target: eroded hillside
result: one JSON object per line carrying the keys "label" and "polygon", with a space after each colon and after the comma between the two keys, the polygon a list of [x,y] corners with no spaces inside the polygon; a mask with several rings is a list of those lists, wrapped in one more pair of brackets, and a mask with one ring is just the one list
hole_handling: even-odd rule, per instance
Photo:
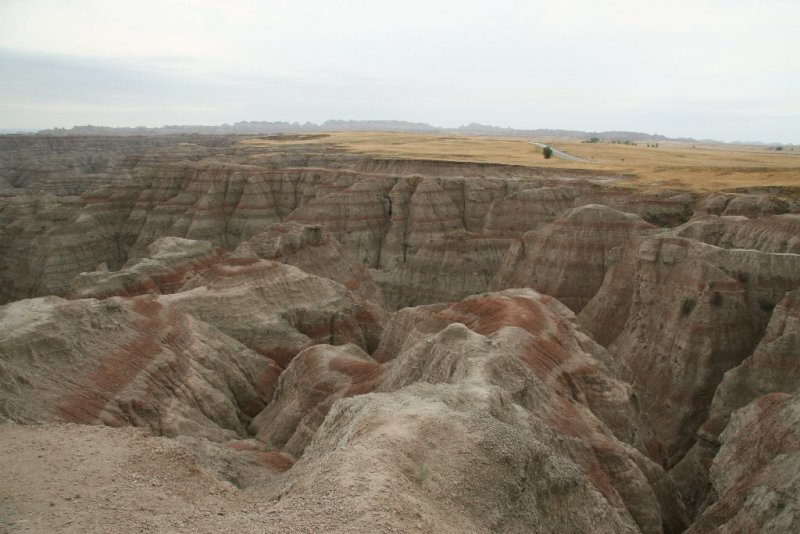
{"label": "eroded hillside", "polygon": [[[642,191],[628,187],[630,176],[591,170],[383,156],[350,150],[324,136],[246,141],[233,137],[192,136],[171,138],[0,137],[0,375],[2,471],[16,481],[0,490],[0,519],[12,529],[87,531],[113,523],[115,530],[216,531],[634,532],[795,531],[799,529],[800,428],[796,423],[800,344],[800,211],[792,188],[771,188],[709,192],[664,188]],[[175,458],[177,486],[165,478],[165,455]],[[76,498],[68,488],[74,479],[86,488]],[[54,480],[51,488],[32,482],[38,476]],[[104,500],[92,485],[113,488]]]}

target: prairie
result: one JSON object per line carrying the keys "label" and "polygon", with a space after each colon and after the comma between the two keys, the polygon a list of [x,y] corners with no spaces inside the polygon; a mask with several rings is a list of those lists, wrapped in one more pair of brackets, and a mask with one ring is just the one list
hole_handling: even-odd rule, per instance
{"label": "prairie", "polygon": [[[626,175],[631,178],[617,184],[640,189],[670,189],[674,188],[709,191],[737,188],[768,187],[783,187],[800,188],[800,150],[775,151],[766,147],[740,145],[688,143],[667,141],[648,147],[646,142],[633,145],[602,143],[583,143],[576,139],[541,139],[464,136],[439,134],[373,132],[339,132],[293,142],[331,145],[349,152],[382,157],[461,161],[521,165],[544,168],[596,170],[605,173]],[[545,161],[539,148],[531,141],[548,144],[566,153],[591,161],[586,163],[561,160],[555,157]],[[244,141],[247,145],[268,146],[286,142],[264,138]]]}

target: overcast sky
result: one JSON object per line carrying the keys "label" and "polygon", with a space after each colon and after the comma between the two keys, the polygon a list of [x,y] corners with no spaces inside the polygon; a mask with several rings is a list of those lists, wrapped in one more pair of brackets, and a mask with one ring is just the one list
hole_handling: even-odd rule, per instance
{"label": "overcast sky", "polygon": [[116,0],[0,0],[0,128],[47,128],[89,124],[115,126],[231,123],[243,120],[319,122],[329,119],[398,119],[451,127],[473,122],[520,128],[556,128],[590,130],[627,130],[725,140],[756,140],[800,143],[800,0],[586,1],[382,1]]}

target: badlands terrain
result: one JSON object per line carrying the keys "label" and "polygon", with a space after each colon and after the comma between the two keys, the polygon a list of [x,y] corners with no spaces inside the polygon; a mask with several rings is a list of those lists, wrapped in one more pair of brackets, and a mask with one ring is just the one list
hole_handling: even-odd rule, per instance
{"label": "badlands terrain", "polygon": [[0,136],[0,532],[560,532],[730,533],[800,532],[800,153],[662,142],[659,147],[562,142],[553,145],[590,162],[544,160],[530,140],[352,132],[326,135],[90,137]]}

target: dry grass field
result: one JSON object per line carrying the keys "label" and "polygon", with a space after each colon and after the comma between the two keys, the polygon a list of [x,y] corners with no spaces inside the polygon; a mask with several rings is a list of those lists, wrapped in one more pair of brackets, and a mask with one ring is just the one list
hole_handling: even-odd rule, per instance
{"label": "dry grass field", "polygon": [[[774,186],[800,188],[800,150],[775,151],[764,147],[659,142],[658,147],[646,147],[647,143],[632,145],[601,143],[591,144],[573,140],[479,137],[408,133],[364,132],[346,132],[291,140],[292,142],[326,144],[357,153],[386,157],[497,163],[553,168],[597,170],[611,173],[631,175],[636,178],[619,184],[644,189],[684,188],[705,191],[744,187]],[[539,148],[529,141],[545,143],[559,150],[592,162],[582,163],[561,160],[555,157],[545,161]],[[261,138],[247,141],[249,145],[268,146],[282,141]]]}

